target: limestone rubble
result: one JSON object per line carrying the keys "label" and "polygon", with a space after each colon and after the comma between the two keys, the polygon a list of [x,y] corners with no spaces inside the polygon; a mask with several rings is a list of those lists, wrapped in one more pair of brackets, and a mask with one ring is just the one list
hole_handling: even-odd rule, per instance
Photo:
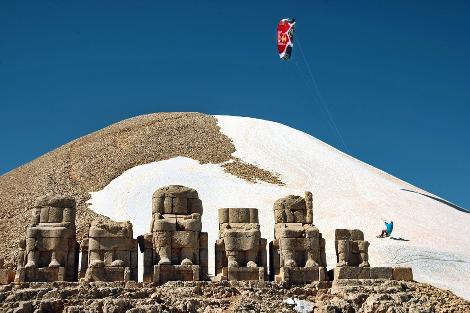
{"label": "limestone rubble", "polygon": [[159,286],[152,283],[117,282],[69,283],[25,283],[18,285],[0,286],[0,312],[13,312],[92,313],[133,313],[156,312],[176,313],[247,312],[297,312],[292,305],[285,303],[302,300],[313,307],[313,312],[324,313],[354,312],[369,313],[395,312],[438,313],[444,312],[465,313],[470,312],[470,303],[454,295],[450,292],[436,288],[430,285],[413,282],[402,282],[390,280],[342,280],[332,283],[318,282],[306,285],[294,286],[285,283],[245,281],[237,282],[226,281],[220,282],[169,282]]}

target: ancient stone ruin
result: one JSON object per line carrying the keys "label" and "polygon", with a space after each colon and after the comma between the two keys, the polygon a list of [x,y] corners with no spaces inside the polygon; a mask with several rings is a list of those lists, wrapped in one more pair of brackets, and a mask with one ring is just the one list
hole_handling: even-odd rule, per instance
{"label": "ancient stone ruin", "polygon": [[196,190],[183,186],[172,185],[158,189],[154,193],[152,199],[152,219],[150,233],[139,237],[140,250],[144,252],[144,282],[155,282],[160,283],[177,280],[186,281],[194,281],[207,279],[208,259],[208,238],[207,233],[202,232],[201,216],[203,212],[202,203]]}
{"label": "ancient stone ruin", "polygon": [[133,231],[131,222],[119,222],[94,220],[89,228],[88,238],[83,240],[81,246],[81,264],[80,277],[85,281],[138,281],[138,257],[137,240],[133,238]]}
{"label": "ancient stone ruin", "polygon": [[364,240],[364,236],[363,232],[357,229],[347,230],[349,229],[336,229],[335,234],[335,245],[337,260],[337,264],[334,270],[334,279],[371,279],[402,280],[409,281],[413,280],[412,270],[408,267],[398,267],[394,268],[390,267],[370,267],[368,253],[369,242]]}
{"label": "ancient stone ruin", "polygon": [[[208,235],[202,231],[201,217],[204,210],[196,190],[183,186],[172,185],[155,190],[152,199],[152,218],[149,233],[134,239],[132,224],[128,222],[114,222],[110,220],[94,220],[88,230],[88,235],[81,243],[81,268],[78,274],[78,244],[76,240],[75,213],[75,200],[69,197],[48,195],[37,199],[32,212],[32,219],[25,238],[20,240],[16,272],[11,268],[5,268],[0,258],[0,284],[8,284],[13,280],[18,283],[27,282],[78,281],[93,282],[138,281],[138,259],[137,242],[144,257],[143,282],[192,281],[206,280],[221,281],[263,281],[268,279],[266,247],[266,240],[261,235],[257,208],[219,208],[219,238],[215,244],[215,278],[208,277]],[[363,232],[357,229],[335,229],[335,246],[337,258],[336,269],[326,272],[325,242],[319,230],[313,223],[313,208],[312,193],[306,192],[304,197],[291,195],[277,200],[273,206],[275,222],[274,239],[269,245],[270,261],[269,280],[297,284],[354,279],[412,281],[413,275],[410,267],[370,267],[368,252],[369,243],[365,241]]]}
{"label": "ancient stone ruin", "polygon": [[253,208],[223,208],[218,210],[219,218],[219,238],[216,242],[215,247],[215,272],[217,280],[256,280],[263,281],[267,279],[267,270],[266,239],[261,238],[260,226],[258,219],[258,210]]}
{"label": "ancient stone ruin", "polygon": [[78,274],[78,244],[76,240],[75,213],[76,214],[75,200],[73,198],[61,196],[50,196],[49,195],[38,198],[32,211],[32,219],[30,225],[27,229],[26,237],[24,241],[20,241],[20,247],[17,272],[15,280],[19,282],[31,282],[76,281]]}
{"label": "ancient stone ruin", "polygon": [[322,281],[327,280],[326,271],[325,241],[322,236],[317,227],[313,226],[313,209],[312,194],[306,191],[305,198],[291,195],[277,200],[274,204],[274,215],[275,219],[274,240],[269,246],[270,254],[270,279],[278,282],[283,281],[294,283],[308,283],[314,281]]}

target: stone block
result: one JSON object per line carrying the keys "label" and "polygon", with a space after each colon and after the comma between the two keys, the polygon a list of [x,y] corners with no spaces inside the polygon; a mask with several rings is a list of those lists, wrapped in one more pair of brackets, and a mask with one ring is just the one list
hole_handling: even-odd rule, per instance
{"label": "stone block", "polygon": [[176,218],[168,218],[166,219],[155,219],[153,220],[153,224],[152,231],[155,232],[167,232],[176,231],[177,227],[177,222]]}
{"label": "stone block", "polygon": [[176,197],[172,199],[173,203],[173,213],[178,214],[188,214],[188,199],[186,198],[180,197]]}
{"label": "stone block", "polygon": [[350,240],[361,241],[365,240],[364,239],[364,235],[362,231],[358,229],[354,229],[350,230],[350,232],[351,237]]}
{"label": "stone block", "polygon": [[199,248],[199,234],[198,232],[188,231],[177,231],[172,233],[171,244],[173,248],[183,248],[187,247],[192,248]]}
{"label": "stone block", "polygon": [[75,208],[76,204],[74,198],[66,196],[58,195],[45,195],[36,199],[34,206],[34,207],[38,208],[47,207],[72,208]]}
{"label": "stone block", "polygon": [[65,227],[61,226],[44,226],[48,224],[44,225],[40,224],[36,227],[28,227],[26,237],[29,238],[38,238],[42,237],[53,238],[66,238],[75,237],[74,229],[69,229]]}
{"label": "stone block", "polygon": [[154,265],[154,274],[153,281],[156,283],[164,283],[168,281],[199,281],[199,269],[200,269],[198,265]]}
{"label": "stone block", "polygon": [[218,210],[218,214],[219,224],[229,223],[229,209],[227,208],[221,208]]}
{"label": "stone block", "polygon": [[54,207],[50,207],[48,211],[48,221],[46,222],[53,223],[61,223],[63,220],[63,208]]}
{"label": "stone block", "polygon": [[351,235],[350,230],[346,229],[336,229],[335,232],[335,241],[342,240],[351,240]]}
{"label": "stone block", "polygon": [[280,274],[275,276],[275,281],[280,282],[285,281],[294,284],[303,284],[310,283],[314,281],[320,281],[319,272],[319,267],[307,267],[309,268],[301,267],[295,267],[291,268],[287,267],[280,267]]}
{"label": "stone block", "polygon": [[305,237],[308,238],[320,238],[321,236],[321,234],[318,228],[312,225],[311,227],[310,225],[308,226],[304,225]]}
{"label": "stone block", "polygon": [[167,197],[165,198],[164,199],[164,212],[165,214],[174,213],[173,210],[173,206],[172,199],[171,197]]}
{"label": "stone block", "polygon": [[319,242],[318,238],[280,238],[279,241],[279,246],[281,250],[302,251],[308,251],[312,249],[319,249]]}
{"label": "stone block", "polygon": [[258,214],[258,210],[254,208],[249,208],[250,215],[249,222],[250,223],[259,223]]}
{"label": "stone block", "polygon": [[225,250],[236,251],[247,251],[255,249],[258,249],[259,245],[260,233],[259,231],[250,231],[242,232],[232,231],[226,233],[224,240],[225,246]]}
{"label": "stone block", "polygon": [[229,208],[228,211],[229,219],[229,223],[241,223],[243,222],[239,220],[239,210],[235,208]]}
{"label": "stone block", "polygon": [[265,269],[262,267],[230,267],[226,270],[227,272],[227,279],[230,281],[264,281],[265,279]]}
{"label": "stone block", "polygon": [[355,267],[345,266],[343,267],[336,267],[334,270],[334,278],[335,280],[342,279],[370,279],[371,277],[371,268],[367,267]]}
{"label": "stone block", "polygon": [[56,249],[59,250],[67,251],[69,247],[68,246],[68,241],[63,239],[64,238],[57,237],[53,238],[45,237],[38,237],[35,242],[35,248],[39,251],[51,251]]}
{"label": "stone block", "polygon": [[164,202],[165,198],[163,197],[156,197],[158,198],[153,198],[152,205],[152,213],[158,213],[162,214],[165,213],[164,206]]}
{"label": "stone block", "polygon": [[[95,281],[111,282],[118,281],[128,281],[130,277],[125,277],[128,275],[125,275],[126,267],[95,267],[91,268],[88,268],[86,273],[85,280],[90,282]],[[127,271],[131,272],[129,268],[127,268]]]}
{"label": "stone block", "polygon": [[403,281],[413,281],[413,277],[412,268],[410,267],[396,267],[394,268],[393,269],[393,278],[394,280]]}
{"label": "stone block", "polygon": [[188,199],[189,211],[191,213],[199,213],[201,216],[203,213],[203,208],[201,199],[193,198],[192,199]]}
{"label": "stone block", "polygon": [[23,268],[24,272],[25,281],[34,282],[45,282],[64,281],[65,271],[65,267],[45,267],[43,268]]}
{"label": "stone block", "polygon": [[48,223],[49,219],[49,207],[42,207],[40,211],[40,222],[43,223]]}
{"label": "stone block", "polygon": [[385,279],[389,280],[393,279],[393,268],[391,267],[371,267],[370,270],[370,278],[373,279]]}
{"label": "stone block", "polygon": [[132,238],[132,224],[129,222],[109,222],[93,221],[88,233],[89,237],[98,238]]}
{"label": "stone block", "polygon": [[[237,209],[238,213],[238,222],[243,223],[249,223],[250,221],[250,209],[248,208],[239,208]],[[233,209],[231,210],[236,210],[234,209]]]}

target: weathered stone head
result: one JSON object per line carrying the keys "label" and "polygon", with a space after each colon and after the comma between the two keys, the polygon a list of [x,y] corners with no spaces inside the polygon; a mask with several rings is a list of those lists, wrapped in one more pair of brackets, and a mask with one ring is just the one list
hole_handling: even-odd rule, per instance
{"label": "weathered stone head", "polygon": [[32,218],[31,225],[34,226],[41,224],[51,223],[56,224],[62,224],[61,226],[67,227],[67,223],[71,226],[75,224],[76,208],[76,204],[74,199],[70,197],[66,196],[62,196],[44,195],[46,196],[39,197],[36,201],[34,207],[32,211]]}
{"label": "weathered stone head", "polygon": [[309,192],[305,192],[305,199],[300,196],[290,195],[286,197],[279,199],[275,202],[273,207],[274,209],[275,223],[312,223],[313,210],[312,205],[312,194]]}
{"label": "weathered stone head", "polygon": [[90,226],[89,235],[91,237],[98,237],[96,238],[105,237],[113,237],[131,239],[133,238],[133,230],[132,225],[129,221],[121,222],[96,220],[93,220]]}
{"label": "weathered stone head", "polygon": [[202,202],[199,198],[196,190],[188,187],[177,185],[170,185],[159,189],[154,192],[152,198],[152,213],[169,214],[190,214],[197,213],[202,215],[203,211]]}

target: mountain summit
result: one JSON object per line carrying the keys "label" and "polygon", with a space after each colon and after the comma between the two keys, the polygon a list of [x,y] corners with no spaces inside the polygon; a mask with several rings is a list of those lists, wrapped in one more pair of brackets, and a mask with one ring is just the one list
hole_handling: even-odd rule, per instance
{"label": "mountain summit", "polygon": [[[250,118],[226,116],[213,116],[196,113],[159,113],[128,119],[73,141],[0,177],[0,198],[2,205],[0,212],[0,253],[12,264],[19,238],[23,237],[29,219],[31,206],[36,198],[47,193],[59,193],[74,196],[77,201],[77,225],[80,239],[93,218],[100,216],[118,221],[129,220],[133,223],[136,236],[147,231],[151,213],[151,194],[164,185],[179,184],[196,189],[204,205],[203,230],[208,232],[210,245],[215,241],[217,234],[217,209],[221,207],[257,207],[263,236],[272,241],[274,223],[272,206],[275,200],[290,194],[301,195],[306,191],[312,191],[314,202],[314,223],[322,232],[326,240],[327,261],[330,268],[336,264],[333,242],[335,228],[358,228],[363,230],[366,238],[371,244],[369,251],[371,266],[409,265],[413,267],[414,279],[448,289],[465,298],[470,298],[470,292],[467,285],[470,280],[470,214],[459,207],[345,154],[307,134],[278,123]],[[395,228],[391,238],[383,239],[376,238],[383,227],[382,219],[394,220]],[[213,263],[214,251],[210,248],[209,261]]]}

